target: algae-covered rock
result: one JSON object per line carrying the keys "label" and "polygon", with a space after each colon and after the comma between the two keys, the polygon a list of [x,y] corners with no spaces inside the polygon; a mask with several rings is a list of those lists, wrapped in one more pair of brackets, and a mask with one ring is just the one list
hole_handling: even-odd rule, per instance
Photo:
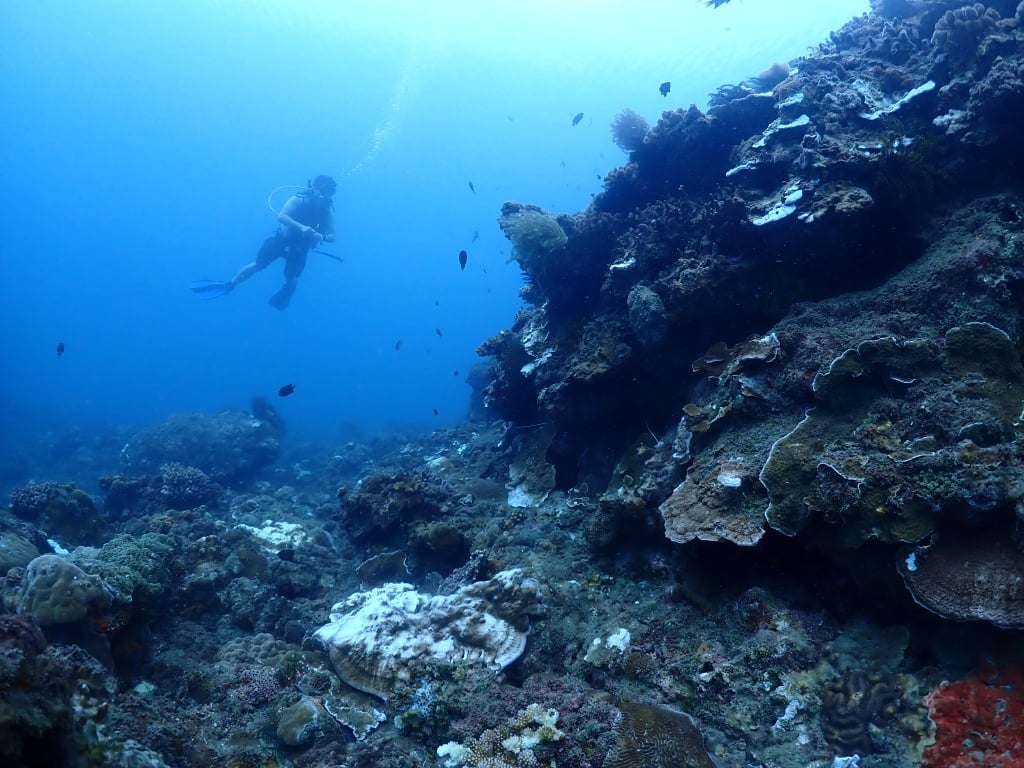
{"label": "algae-covered rock", "polygon": [[1008,334],[986,323],[970,323],[950,329],[941,339],[901,339],[890,337],[867,340],[840,355],[812,384],[817,404],[793,430],[776,442],[759,476],[771,499],[765,516],[772,528],[791,536],[810,528],[814,537],[844,546],[856,546],[874,537],[884,542],[916,542],[934,531],[938,512],[953,515],[982,515],[1009,501],[1010,489],[1024,480],[1016,457],[1024,392],[1024,371]]}

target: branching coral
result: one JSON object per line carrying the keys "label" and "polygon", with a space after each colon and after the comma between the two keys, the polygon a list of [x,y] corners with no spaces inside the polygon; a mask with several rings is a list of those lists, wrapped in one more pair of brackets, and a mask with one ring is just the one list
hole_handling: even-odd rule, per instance
{"label": "branching coral", "polygon": [[450,768],[457,766],[468,766],[472,768],[531,768],[540,764],[534,750],[562,739],[565,734],[557,728],[558,712],[533,703],[499,727],[485,730],[479,737],[470,739],[464,744],[449,742],[437,748],[437,756],[445,758],[444,765]]}

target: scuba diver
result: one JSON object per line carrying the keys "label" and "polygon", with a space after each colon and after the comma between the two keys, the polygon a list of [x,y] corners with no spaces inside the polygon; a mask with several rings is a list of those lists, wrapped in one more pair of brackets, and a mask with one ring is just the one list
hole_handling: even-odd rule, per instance
{"label": "scuba diver", "polygon": [[264,241],[253,261],[243,266],[229,282],[203,281],[191,289],[196,293],[202,294],[202,298],[213,298],[230,293],[235,287],[280,258],[284,258],[284,286],[269,299],[270,304],[281,311],[286,308],[297,286],[297,281],[305,266],[309,250],[323,242],[333,242],[335,238],[335,223],[332,199],[337,187],[335,180],[328,175],[319,175],[307,187],[289,198],[278,214],[278,226],[276,232]]}

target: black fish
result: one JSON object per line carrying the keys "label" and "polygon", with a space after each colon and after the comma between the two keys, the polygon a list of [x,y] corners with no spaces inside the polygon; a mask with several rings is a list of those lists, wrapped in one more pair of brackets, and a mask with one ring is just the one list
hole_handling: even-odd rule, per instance
{"label": "black fish", "polygon": [[479,234],[478,230],[475,230],[472,237],[471,242],[471,243],[475,243],[477,240],[479,236]]}
{"label": "black fish", "polygon": [[286,397],[290,395],[295,392],[296,386],[290,383],[281,387],[278,391],[279,397]]}
{"label": "black fish", "polygon": [[60,358],[63,354],[65,350],[65,346],[63,342],[57,343],[56,351],[57,357]]}
{"label": "black fish", "polygon": [[443,333],[441,329],[436,327],[435,332],[438,337],[442,337],[443,335]]}
{"label": "black fish", "polygon": [[437,408],[434,408],[433,410],[433,414],[436,416],[440,415],[439,414],[439,412]]}
{"label": "black fish", "polygon": [[395,342],[394,348],[397,352],[398,351],[402,348],[403,343],[404,342],[400,339]]}
{"label": "black fish", "polygon": [[457,370],[456,369],[453,373],[453,375],[457,377],[457,375],[458,377],[460,372]]}
{"label": "black fish", "polygon": [[575,115],[572,119],[572,125],[575,126],[579,124],[584,117],[584,113],[580,112]]}
{"label": "black fish", "polygon": [[468,181],[468,185],[472,193],[475,194],[475,187],[472,181]]}
{"label": "black fish", "polygon": [[664,81],[659,87],[659,91],[663,97],[666,97],[669,93],[671,89],[671,81]]}
{"label": "black fish", "polygon": [[466,250],[460,250],[458,260],[459,258],[460,269],[463,270],[465,269],[468,259],[468,255]]}

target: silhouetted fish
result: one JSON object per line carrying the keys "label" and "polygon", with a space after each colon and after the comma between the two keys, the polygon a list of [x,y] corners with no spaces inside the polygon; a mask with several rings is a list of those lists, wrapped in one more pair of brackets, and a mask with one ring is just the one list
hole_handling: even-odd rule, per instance
{"label": "silhouetted fish", "polygon": [[468,181],[468,185],[472,193],[475,194],[475,187],[472,181]]}
{"label": "silhouetted fish", "polygon": [[296,390],[296,386],[290,383],[283,386],[279,389],[278,393],[280,397],[286,397],[290,395]]}
{"label": "silhouetted fish", "polygon": [[671,89],[671,81],[664,81],[659,87],[659,91],[663,97],[666,97],[669,93]]}
{"label": "silhouetted fish", "polygon": [[395,342],[394,348],[397,352],[398,351],[402,348],[403,343],[404,342],[400,339]]}
{"label": "silhouetted fish", "polygon": [[716,8],[729,2],[731,0],[706,0],[705,5],[709,7],[714,7]]}
{"label": "silhouetted fish", "polygon": [[479,234],[478,230],[475,230],[472,237],[471,242],[471,243],[475,243],[478,240]]}
{"label": "silhouetted fish", "polygon": [[63,342],[57,343],[56,352],[59,359],[62,356],[65,350],[65,346]]}
{"label": "silhouetted fish", "polygon": [[435,333],[438,337],[442,337],[443,335],[443,331],[439,328],[435,328]]}
{"label": "silhouetted fish", "polygon": [[456,369],[453,373],[453,375],[457,377],[457,375],[458,377],[460,372],[457,370]]}
{"label": "silhouetted fish", "polygon": [[468,259],[468,255],[466,250],[460,250],[458,260],[459,258],[460,269],[463,270],[465,269]]}
{"label": "silhouetted fish", "polygon": [[575,115],[572,119],[572,125],[575,126],[579,124],[584,117],[584,113],[580,112]]}
{"label": "silhouetted fish", "polygon": [[439,412],[437,408],[433,408],[433,413],[436,417],[437,416],[439,415]]}

